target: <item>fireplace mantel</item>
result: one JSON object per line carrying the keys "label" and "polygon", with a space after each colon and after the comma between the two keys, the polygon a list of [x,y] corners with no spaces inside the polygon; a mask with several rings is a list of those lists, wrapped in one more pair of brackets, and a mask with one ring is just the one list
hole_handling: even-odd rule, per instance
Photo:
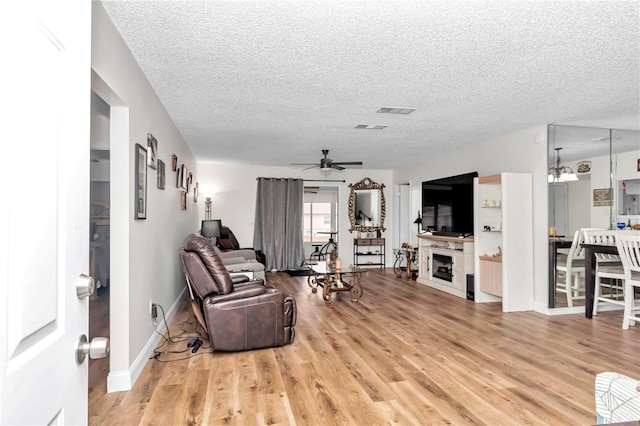
{"label": "fireplace mantel", "polygon": [[[466,298],[466,275],[474,272],[474,261],[473,257],[474,241],[473,237],[464,238],[419,234],[419,274],[417,282],[462,298]],[[445,258],[451,258],[451,265],[447,265]],[[451,280],[448,279],[448,273],[442,272],[451,270]],[[434,254],[436,259],[434,268]]]}
{"label": "fireplace mantel", "polygon": [[469,242],[474,243],[474,237],[469,237],[465,238],[445,236],[433,235],[426,233],[424,234],[419,234],[417,238],[433,241],[443,241],[455,243],[465,243]]}

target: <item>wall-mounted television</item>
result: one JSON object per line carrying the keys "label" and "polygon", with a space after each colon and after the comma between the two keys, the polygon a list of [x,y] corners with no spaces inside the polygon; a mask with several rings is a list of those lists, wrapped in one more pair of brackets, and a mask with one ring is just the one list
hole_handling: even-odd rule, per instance
{"label": "wall-mounted television", "polygon": [[469,236],[473,234],[474,226],[473,216],[474,204],[474,178],[479,176],[477,171],[463,174],[422,182],[422,229],[431,232],[435,235],[458,236]]}

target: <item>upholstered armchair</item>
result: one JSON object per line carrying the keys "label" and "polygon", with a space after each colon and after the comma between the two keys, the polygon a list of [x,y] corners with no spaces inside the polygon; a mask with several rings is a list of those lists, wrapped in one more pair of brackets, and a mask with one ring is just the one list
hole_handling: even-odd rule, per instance
{"label": "upholstered armchair", "polygon": [[634,378],[614,372],[605,372],[597,374],[595,382],[595,402],[597,417],[597,424],[630,424],[640,422],[640,381]]}
{"label": "upholstered armchair", "polygon": [[263,280],[240,277],[232,278],[214,248],[208,244],[207,239],[197,234],[191,234],[184,240],[184,247],[179,250],[179,258],[182,269],[185,274],[193,309],[199,322],[207,331],[211,341],[212,349],[220,351],[237,351],[280,346],[293,342],[295,335],[294,328],[297,313],[295,299],[282,291],[265,285]]}
{"label": "upholstered armchair", "polygon": [[220,219],[210,220],[202,220],[200,235],[206,239],[209,245],[215,248],[216,252],[226,266],[230,273],[234,274],[241,273],[249,273],[252,278],[259,278],[266,279],[264,272],[264,255],[249,248],[240,250],[238,241],[228,227],[223,227]]}
{"label": "upholstered armchair", "polygon": [[230,274],[239,274],[245,272],[250,272],[253,278],[258,278],[266,280],[264,265],[256,260],[256,255],[254,251],[246,249],[227,252],[223,252],[216,246],[212,244],[212,248],[224,264]]}
{"label": "upholstered armchair", "polygon": [[220,226],[220,235],[216,239],[216,245],[223,253],[234,253],[238,256],[246,257],[252,254],[254,259],[263,264],[266,264],[264,254],[260,251],[256,251],[252,248],[241,248],[237,239],[232,231],[227,226]]}

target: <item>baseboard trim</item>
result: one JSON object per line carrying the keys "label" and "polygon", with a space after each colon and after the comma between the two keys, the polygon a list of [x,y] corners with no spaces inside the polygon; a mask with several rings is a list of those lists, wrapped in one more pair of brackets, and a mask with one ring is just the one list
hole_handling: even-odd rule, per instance
{"label": "baseboard trim", "polygon": [[121,371],[119,372],[109,372],[107,378],[107,393],[122,391],[126,391],[131,390],[132,386],[131,379],[131,375],[129,371]]}
{"label": "baseboard trim", "polygon": [[[556,308],[549,308],[545,305],[538,303],[536,303],[534,307],[534,311],[551,316],[559,315],[578,314],[585,314],[585,307],[583,306],[568,307]],[[600,306],[598,309],[599,312],[619,310],[625,309],[621,306],[609,304],[610,305]]]}
{"label": "baseboard trim", "polygon": [[[122,391],[130,391],[139,377],[166,329],[164,319],[157,324],[155,331],[149,338],[147,342],[128,370],[116,372],[109,372],[107,379],[107,393]],[[175,315],[183,299],[186,295],[186,286],[165,315],[166,321],[170,322]]]}

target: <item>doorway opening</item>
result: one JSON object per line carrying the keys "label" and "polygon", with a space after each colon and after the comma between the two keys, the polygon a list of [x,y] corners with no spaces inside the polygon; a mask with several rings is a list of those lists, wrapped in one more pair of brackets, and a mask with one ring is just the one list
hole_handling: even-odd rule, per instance
{"label": "doorway opening", "polygon": [[399,249],[403,243],[413,244],[411,235],[413,230],[410,227],[414,224],[411,220],[411,183],[403,183],[395,186],[396,197],[397,203],[395,203],[395,217],[399,218],[396,222],[393,245]]}
{"label": "doorway opening", "polygon": [[[110,288],[111,280],[110,253],[111,217],[110,208],[111,204],[110,165],[110,106],[93,91],[91,97],[90,156],[90,232],[89,257],[90,261],[89,270],[96,284],[96,289],[89,302],[89,339],[100,336],[110,338]],[[91,407],[92,395],[102,395],[106,392],[109,369],[109,357],[89,360],[89,405]]]}
{"label": "doorway opening", "polygon": [[337,243],[336,235],[338,220],[337,216],[338,208],[338,187],[305,186],[304,190],[303,205],[303,242],[305,250],[305,259],[313,260],[315,259],[320,260],[325,258],[328,252],[332,251]]}

